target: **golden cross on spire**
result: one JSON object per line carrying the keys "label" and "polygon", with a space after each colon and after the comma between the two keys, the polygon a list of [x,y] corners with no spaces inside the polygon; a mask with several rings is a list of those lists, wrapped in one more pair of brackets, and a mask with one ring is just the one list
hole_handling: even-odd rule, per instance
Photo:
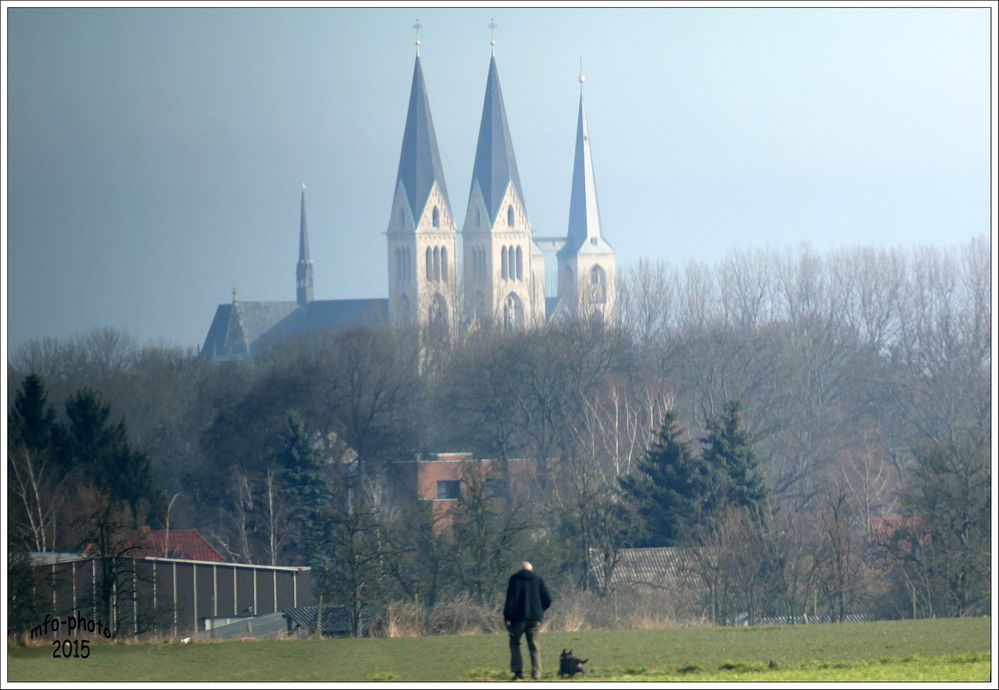
{"label": "golden cross on spire", "polygon": [[498,26],[492,17],[490,23],[487,27],[491,29],[491,40],[490,42],[492,50],[492,54],[495,55],[495,47],[496,43],[495,36],[495,30]]}
{"label": "golden cross on spire", "polygon": [[416,32],[416,39],[415,43],[416,47],[416,53],[418,57],[421,43],[420,35],[420,31],[423,27],[419,22],[418,18],[415,23],[412,27]]}

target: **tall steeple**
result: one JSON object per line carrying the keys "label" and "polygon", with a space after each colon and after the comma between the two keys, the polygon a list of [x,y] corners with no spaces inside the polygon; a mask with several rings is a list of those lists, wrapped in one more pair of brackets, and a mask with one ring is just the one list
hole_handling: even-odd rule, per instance
{"label": "tall steeple", "polygon": [[607,319],[612,315],[615,301],[616,258],[613,248],[603,239],[590,144],[589,132],[582,90],[586,78],[579,69],[580,94],[567,234],[567,241],[557,255],[559,271],[558,278],[559,309],[563,314],[579,317]]}
{"label": "tall steeple", "polygon": [[[543,252],[534,243],[515,156],[495,56],[495,33],[490,42],[492,48],[465,221],[463,227],[465,312],[467,320],[506,329],[516,329],[538,325],[545,319]],[[497,26],[492,22],[488,27],[494,30]]]}
{"label": "tall steeple", "polygon": [[439,187],[444,202],[449,208],[449,199],[447,191],[420,58],[417,54],[415,61],[409,104],[397,177],[397,194],[401,191],[407,204],[407,211],[414,227],[419,222],[435,184]]}
{"label": "tall steeple", "polygon": [[600,218],[586,116],[582,92],[580,93],[574,161],[569,212],[567,249],[578,250],[589,238],[600,238],[601,234]]}
{"label": "tall steeple", "polygon": [[454,310],[456,290],[456,234],[419,53],[421,42],[419,36],[420,25],[418,21],[413,28],[417,30],[416,56],[392,209],[386,235],[388,241],[389,311],[390,321],[394,324],[440,325],[451,328],[455,325]]}
{"label": "tall steeple", "polygon": [[300,306],[304,306],[313,301],[313,267],[309,249],[305,200],[305,183],[301,184],[300,236],[299,257],[296,270],[297,302]]}
{"label": "tall steeple", "polygon": [[482,197],[490,226],[496,221],[508,186],[512,185],[519,198],[520,205],[524,208],[524,198],[505,109],[495,56],[491,56],[478,140],[474,162],[470,197],[474,197],[477,188]]}

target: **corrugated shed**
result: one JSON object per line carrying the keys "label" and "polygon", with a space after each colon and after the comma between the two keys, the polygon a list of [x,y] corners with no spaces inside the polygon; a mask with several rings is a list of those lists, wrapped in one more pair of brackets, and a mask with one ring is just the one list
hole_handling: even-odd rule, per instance
{"label": "corrugated shed", "polygon": [[[323,607],[322,624],[322,636],[327,637],[351,637],[351,630],[350,619],[346,607],[342,606]],[[296,607],[284,609],[283,614],[288,623],[287,630],[289,634],[299,633],[309,635],[315,630],[318,607]],[[361,608],[361,629],[367,628],[372,618],[371,611],[366,607]]]}

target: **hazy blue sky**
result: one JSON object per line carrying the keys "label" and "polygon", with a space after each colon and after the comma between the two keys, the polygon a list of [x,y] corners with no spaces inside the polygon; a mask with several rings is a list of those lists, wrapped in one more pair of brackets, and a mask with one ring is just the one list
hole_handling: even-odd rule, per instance
{"label": "hazy blue sky", "polygon": [[537,235],[565,234],[578,95],[577,70],[582,52],[589,126],[604,232],[625,267],[646,255],[674,262],[713,261],[735,248],[809,246],[818,251],[861,244],[893,245],[957,244],[989,231],[989,14],[983,9],[756,9],[752,8],[568,9],[44,9],[8,8],[8,276],[8,345],[13,349],[37,336],[68,336],[107,323],[139,337],[192,346],[203,341],[217,304],[230,301],[233,286],[244,300],[293,300],[300,182],[305,181],[317,299],[387,296],[386,227],[393,194],[413,66],[415,18],[423,24],[422,59],[454,216],[463,220],[489,59],[489,21],[495,16],[498,66],[529,215]]}

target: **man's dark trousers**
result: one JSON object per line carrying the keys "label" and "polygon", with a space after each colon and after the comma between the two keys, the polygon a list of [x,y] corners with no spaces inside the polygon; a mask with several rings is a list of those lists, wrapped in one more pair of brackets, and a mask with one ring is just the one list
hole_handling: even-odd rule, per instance
{"label": "man's dark trousers", "polygon": [[528,650],[530,655],[532,674],[532,679],[539,680],[542,672],[541,668],[540,653],[538,642],[539,622],[534,620],[522,620],[510,625],[508,630],[511,656],[511,671],[514,675],[523,676],[523,660],[520,647],[520,639],[523,634],[526,638]]}

